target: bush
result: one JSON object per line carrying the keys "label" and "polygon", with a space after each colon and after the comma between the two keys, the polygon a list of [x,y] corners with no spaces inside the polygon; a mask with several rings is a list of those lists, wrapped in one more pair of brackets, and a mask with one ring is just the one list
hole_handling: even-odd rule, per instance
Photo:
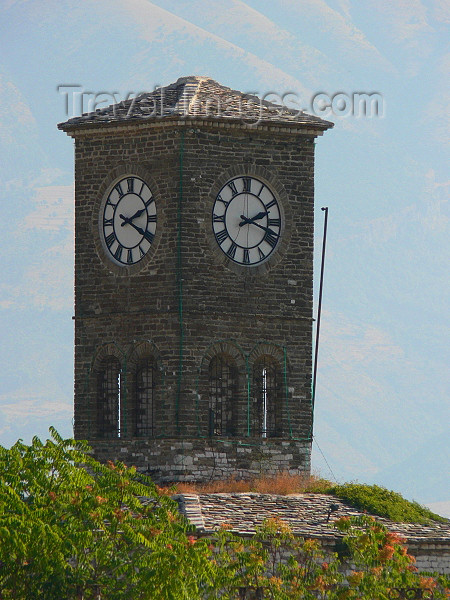
{"label": "bush", "polygon": [[328,492],[346,501],[354,507],[379,516],[385,517],[396,522],[405,522],[427,524],[432,521],[445,522],[449,520],[434,513],[427,508],[415,502],[411,502],[403,498],[400,494],[375,485],[368,485],[352,483],[332,487]]}

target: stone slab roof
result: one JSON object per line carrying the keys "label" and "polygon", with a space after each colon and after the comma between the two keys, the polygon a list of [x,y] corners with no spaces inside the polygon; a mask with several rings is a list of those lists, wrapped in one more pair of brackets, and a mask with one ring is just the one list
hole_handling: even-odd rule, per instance
{"label": "stone slab roof", "polygon": [[[361,515],[362,511],[357,510],[345,502],[333,496],[322,494],[300,494],[283,496],[270,494],[244,493],[219,493],[217,494],[179,494],[173,497],[178,503],[180,510],[196,528],[199,534],[211,534],[223,525],[228,525],[234,533],[242,535],[251,535],[255,533],[256,527],[262,524],[265,519],[278,517],[288,524],[296,535],[309,538],[338,538],[343,536],[332,525],[333,521],[343,516]],[[409,523],[398,523],[376,516],[377,520],[387,526],[389,530],[398,532],[409,542],[434,543],[443,543],[450,544],[450,521],[443,523],[435,522],[429,525],[424,525]],[[338,508],[331,513],[328,521],[331,505]]]}
{"label": "stone slab roof", "polygon": [[174,83],[157,89],[153,92],[141,94],[134,98],[72,118],[65,122],[59,124],[58,128],[68,132],[76,129],[98,127],[108,125],[152,120],[190,118],[227,121],[232,120],[251,125],[257,123],[287,125],[301,129],[313,130],[319,133],[335,125],[331,122],[301,111],[293,110],[226,87],[208,77],[196,76],[181,77]]}

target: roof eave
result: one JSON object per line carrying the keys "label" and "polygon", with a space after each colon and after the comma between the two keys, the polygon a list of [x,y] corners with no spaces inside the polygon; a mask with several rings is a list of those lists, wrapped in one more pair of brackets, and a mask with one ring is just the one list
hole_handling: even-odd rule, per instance
{"label": "roof eave", "polygon": [[111,128],[129,128],[134,126],[175,124],[181,126],[185,125],[202,124],[215,125],[219,127],[232,126],[242,128],[250,131],[254,131],[260,129],[283,130],[294,130],[299,133],[304,133],[308,135],[322,135],[323,132],[334,127],[334,123],[329,121],[322,120],[319,122],[314,121],[306,122],[261,119],[253,123],[248,123],[241,119],[233,117],[208,117],[196,115],[182,116],[184,115],[171,115],[162,117],[131,117],[126,119],[105,121],[72,123],[68,122],[59,123],[56,127],[74,138],[78,132],[82,134],[86,132],[97,130],[105,130]]}

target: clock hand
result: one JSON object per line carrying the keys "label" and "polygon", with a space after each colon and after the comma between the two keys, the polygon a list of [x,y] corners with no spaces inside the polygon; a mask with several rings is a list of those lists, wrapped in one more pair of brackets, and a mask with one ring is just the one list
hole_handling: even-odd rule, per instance
{"label": "clock hand", "polygon": [[272,232],[272,230],[268,227],[263,226],[258,223],[254,222],[250,222],[253,224],[263,230],[267,232]]}
{"label": "clock hand", "polygon": [[121,224],[122,227],[127,224],[129,224],[133,225],[132,221],[142,215],[142,213],[146,210],[145,208],[137,211],[134,215],[130,217],[125,217],[122,213],[118,216],[124,220]]}
{"label": "clock hand", "polygon": [[256,216],[250,219],[244,216],[245,215],[240,215],[241,219],[243,219],[244,220],[239,223],[240,228],[241,227],[246,224],[252,224],[259,225],[254,221],[261,219],[266,216],[267,216],[268,212],[259,212]]}
{"label": "clock hand", "polygon": [[263,212],[259,212],[256,216],[251,219],[252,221],[252,222],[256,220],[262,219],[264,217],[268,215],[267,211]]}
{"label": "clock hand", "polygon": [[134,215],[129,218],[130,221],[135,220],[133,219],[137,218],[143,214],[146,210],[146,208],[145,208],[137,211],[136,212]]}
{"label": "clock hand", "polygon": [[239,227],[242,227],[243,225],[252,223],[252,221],[243,215],[240,215],[240,218],[244,220],[239,223]]}
{"label": "clock hand", "polygon": [[127,224],[131,224],[131,219],[127,217],[126,218],[123,214],[119,214],[119,217],[124,220],[123,221],[121,224],[122,227]]}
{"label": "clock hand", "polygon": [[145,235],[145,231],[140,227],[134,224],[133,222],[129,221],[127,222],[134,228],[142,235],[144,236]]}
{"label": "clock hand", "polygon": [[267,232],[272,232],[273,234],[273,231],[268,227],[263,226],[258,223],[254,222],[254,220],[253,219],[249,219],[242,215],[241,214],[241,218],[243,218],[243,220],[240,224],[239,222],[239,226],[242,226],[246,224],[252,224]]}

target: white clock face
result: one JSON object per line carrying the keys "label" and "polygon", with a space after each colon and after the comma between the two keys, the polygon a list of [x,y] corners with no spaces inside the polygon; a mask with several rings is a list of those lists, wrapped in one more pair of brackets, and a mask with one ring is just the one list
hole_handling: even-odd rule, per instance
{"label": "white clock face", "polygon": [[273,252],[279,243],[282,226],[282,215],[277,198],[268,186],[257,178],[248,176],[240,176],[232,179],[223,186],[216,198],[212,213],[212,227],[216,241],[222,251],[229,259],[238,264],[251,267],[265,261]]}
{"label": "white clock face", "polygon": [[100,216],[101,221],[100,225],[104,246],[111,259],[117,264],[123,266],[132,265],[139,262],[149,251],[155,236],[157,221],[156,205],[150,189],[141,178],[134,176],[127,176],[118,181],[109,193]]}

